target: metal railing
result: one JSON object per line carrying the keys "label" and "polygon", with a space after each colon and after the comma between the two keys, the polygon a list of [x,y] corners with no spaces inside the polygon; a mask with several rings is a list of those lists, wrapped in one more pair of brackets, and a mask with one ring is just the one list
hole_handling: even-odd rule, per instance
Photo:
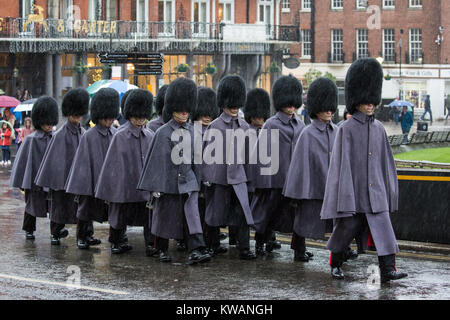
{"label": "metal railing", "polygon": [[[172,22],[152,22],[118,21],[63,20],[55,19],[46,19],[42,21],[28,23],[26,19],[18,18],[0,18],[0,38],[19,39],[33,38],[40,39],[117,39],[125,40],[141,39],[154,39],[169,38],[186,40],[191,39],[222,40],[222,29],[225,24],[221,23],[189,22],[182,21]],[[267,29],[266,36],[266,40],[283,41],[300,41],[300,31],[298,26],[290,25],[266,25]],[[249,40],[251,43],[251,31],[256,25],[248,24]]]}

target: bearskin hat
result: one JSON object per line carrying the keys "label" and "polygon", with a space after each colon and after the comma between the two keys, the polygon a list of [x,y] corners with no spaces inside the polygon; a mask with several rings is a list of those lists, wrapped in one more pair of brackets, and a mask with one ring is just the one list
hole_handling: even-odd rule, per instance
{"label": "bearskin hat", "polygon": [[124,110],[124,117],[128,120],[133,117],[138,118],[144,118],[149,119],[152,114],[153,96],[151,92],[147,90],[141,89],[135,89],[130,92],[126,98]]}
{"label": "bearskin hat", "polygon": [[169,122],[172,118],[172,114],[170,114],[168,113],[166,108],[164,106],[162,113],[161,117],[162,117],[164,123],[165,123]]}
{"label": "bearskin hat", "polygon": [[161,116],[163,111],[165,95],[168,87],[168,85],[163,85],[158,91],[155,103],[155,110],[157,115]]}
{"label": "bearskin hat", "polygon": [[124,115],[125,103],[127,98],[131,91],[135,90],[136,89],[131,89],[129,90],[124,93],[123,94],[121,98],[120,105],[120,111],[122,115]]}
{"label": "bearskin hat", "polygon": [[58,124],[59,116],[58,104],[54,98],[47,96],[39,97],[32,107],[31,117],[32,123],[35,129],[40,129],[44,125],[49,125],[54,126]]}
{"label": "bearskin hat", "polygon": [[246,98],[246,86],[244,80],[240,76],[234,75],[228,75],[221,79],[218,86],[217,95],[217,104],[220,110],[223,110],[224,108],[235,107],[240,108],[244,107]]}
{"label": "bearskin hat", "polygon": [[191,113],[195,110],[197,103],[197,87],[194,81],[186,78],[176,78],[168,87],[165,96],[164,104],[164,108],[170,116],[175,112],[187,112]]}
{"label": "bearskin hat", "polygon": [[196,108],[191,117],[192,120],[194,121],[198,120],[201,116],[209,116],[213,120],[218,117],[220,111],[217,105],[216,93],[213,89],[205,87],[198,87],[198,102]]}
{"label": "bearskin hat", "polygon": [[377,107],[381,102],[381,98],[383,78],[383,71],[380,63],[375,58],[363,58],[355,61],[350,67],[347,73],[345,83],[345,99],[348,112],[351,114],[355,113],[358,106],[362,104],[372,104]]}
{"label": "bearskin hat", "polygon": [[89,99],[90,101],[89,93],[85,89],[81,88],[75,88],[69,90],[64,96],[62,102],[62,113],[64,117],[75,116],[83,116],[87,114],[89,110]]}
{"label": "bearskin hat", "polygon": [[276,80],[272,88],[272,96],[274,107],[276,111],[281,111],[283,108],[293,106],[298,110],[302,105],[302,96],[303,90],[301,82],[296,78],[291,75],[287,76],[283,76]]}
{"label": "bearskin hat", "polygon": [[90,113],[91,119],[93,123],[97,124],[99,119],[105,119],[109,118],[112,119],[116,119],[119,114],[119,110],[120,98],[119,93],[115,90],[111,88],[102,88],[94,95],[91,101],[90,108]]}
{"label": "bearskin hat", "polygon": [[306,110],[308,114],[311,118],[316,118],[317,113],[331,111],[332,113],[336,113],[338,102],[338,89],[334,82],[327,78],[322,77],[317,79],[311,83],[308,89],[306,101]]}
{"label": "bearskin hat", "polygon": [[266,121],[270,116],[270,99],[269,95],[266,90],[260,88],[256,88],[251,90],[247,93],[247,96],[244,111],[243,109],[245,120],[249,123],[251,122],[251,118],[264,118]]}

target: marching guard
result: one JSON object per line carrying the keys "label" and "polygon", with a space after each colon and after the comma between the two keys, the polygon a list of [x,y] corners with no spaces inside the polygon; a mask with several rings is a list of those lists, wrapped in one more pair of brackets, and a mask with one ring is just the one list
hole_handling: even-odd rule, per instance
{"label": "marching guard", "polygon": [[159,128],[164,125],[167,121],[164,121],[163,116],[164,102],[165,96],[168,86],[169,85],[163,85],[158,91],[155,102],[155,109],[158,116],[158,118],[150,121],[147,124],[147,129],[152,130],[154,133]]}
{"label": "marching guard", "polygon": [[34,233],[36,230],[36,218],[47,218],[47,214],[49,210],[47,198],[47,193],[45,189],[36,185],[34,181],[44,155],[47,146],[51,139],[53,126],[57,125],[58,121],[58,107],[57,103],[53,98],[46,96],[42,96],[34,103],[31,114],[32,123],[35,131],[26,137],[21,146],[16,156],[11,172],[10,183],[11,187],[19,188],[25,192],[25,205],[23,225],[22,229],[26,232],[26,239],[31,240],[35,239]]}

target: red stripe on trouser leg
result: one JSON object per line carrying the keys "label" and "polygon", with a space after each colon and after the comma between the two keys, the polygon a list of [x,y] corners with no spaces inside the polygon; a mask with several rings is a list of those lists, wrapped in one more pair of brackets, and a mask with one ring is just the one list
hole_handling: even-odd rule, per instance
{"label": "red stripe on trouser leg", "polygon": [[375,245],[373,241],[372,235],[371,234],[369,230],[369,232],[367,241],[366,245],[367,243],[367,247],[375,247]]}
{"label": "red stripe on trouser leg", "polygon": [[332,250],[330,253],[330,259],[329,264],[331,268],[332,254]]}

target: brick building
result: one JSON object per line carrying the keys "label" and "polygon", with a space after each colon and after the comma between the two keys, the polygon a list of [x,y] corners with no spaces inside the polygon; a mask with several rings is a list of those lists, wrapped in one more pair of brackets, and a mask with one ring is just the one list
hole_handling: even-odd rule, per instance
{"label": "brick building", "polygon": [[[302,80],[309,69],[316,69],[323,73],[329,72],[337,78],[337,82],[342,91],[347,70],[351,63],[359,57],[375,57],[383,61],[384,74],[389,81],[384,81],[383,97],[387,103],[399,96],[420,107],[425,95],[430,94],[433,114],[438,117],[444,115],[444,96],[450,93],[450,18],[450,1],[446,0],[298,0],[290,0],[290,10],[281,13],[281,23],[299,24],[302,39],[301,43],[291,46],[291,53],[297,56],[301,62],[300,67],[295,70],[284,68],[283,73],[292,73]],[[342,94],[339,103],[344,104]]]}
{"label": "brick building", "polygon": [[[96,55],[100,52],[156,52],[165,54],[165,59],[162,76],[136,76],[125,66],[121,66],[122,77],[155,93],[162,83],[168,83],[180,75],[176,66],[187,63],[190,67],[186,75],[195,80],[197,84],[214,87],[225,74],[237,73],[244,77],[249,88],[262,87],[268,89],[275,78],[281,74],[282,53],[294,43],[299,44],[299,24],[284,23],[282,12],[287,1],[280,0],[67,0],[0,0],[0,87],[10,95],[14,95],[17,89],[29,88],[34,96],[46,94],[60,99],[63,93],[70,88],[80,86],[86,87],[91,83],[103,77],[108,77],[109,67],[101,66]],[[211,75],[205,67],[210,63],[217,69]]]}

